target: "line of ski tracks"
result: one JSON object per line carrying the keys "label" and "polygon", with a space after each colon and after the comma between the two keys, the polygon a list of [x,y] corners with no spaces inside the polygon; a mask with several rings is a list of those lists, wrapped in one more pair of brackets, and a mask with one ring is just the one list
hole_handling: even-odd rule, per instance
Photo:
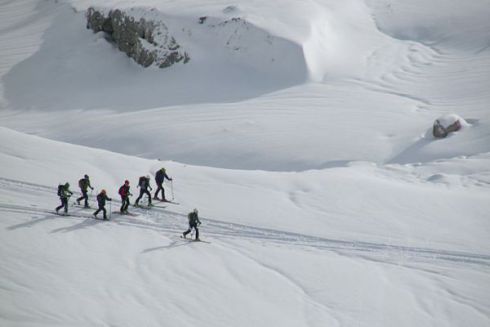
{"label": "line of ski tracks", "polygon": [[[246,225],[226,222],[203,217],[202,232],[207,238],[211,237],[221,239],[241,239],[278,244],[284,244],[330,251],[342,255],[360,257],[368,260],[391,263],[402,264],[421,262],[427,262],[435,264],[457,264],[472,265],[476,267],[490,267],[490,255],[466,252],[397,245],[382,243],[327,238]],[[178,235],[187,227],[187,219],[185,215],[165,208],[153,207],[151,210],[145,209],[133,208],[139,215],[135,217],[118,215],[113,213],[111,223],[145,229],[156,230]],[[4,203],[0,200],[0,211],[9,212],[40,214],[48,214],[45,219],[41,218],[27,222],[7,227],[7,229],[13,230],[24,227],[28,227],[48,219],[69,219],[76,220],[76,224],[70,227],[57,229],[66,232],[90,226],[97,222],[92,215],[92,211],[71,208],[71,217],[58,216],[54,214],[54,209],[41,208],[34,205],[30,206]],[[0,178],[0,189],[7,190],[41,193],[44,198],[47,193],[56,197],[56,188],[2,178]]]}

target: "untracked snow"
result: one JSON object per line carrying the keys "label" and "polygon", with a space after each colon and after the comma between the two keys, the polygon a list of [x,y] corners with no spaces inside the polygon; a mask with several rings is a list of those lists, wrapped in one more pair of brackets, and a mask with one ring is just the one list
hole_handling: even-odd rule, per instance
{"label": "untracked snow", "polygon": [[[0,2],[0,326],[387,326],[490,326],[490,124],[490,1],[350,0],[202,1],[10,0]],[[85,11],[91,6],[122,9],[134,16],[161,20],[190,57],[190,62],[165,68],[143,68],[109,42],[106,35],[86,29]],[[153,174],[164,166],[174,183],[165,182],[166,195],[176,203],[159,203],[152,209],[129,207],[134,216],[120,216],[118,188],[128,178],[135,202],[138,176]],[[187,226],[187,212],[199,208],[201,243],[179,238]],[[77,182],[86,173],[96,189],[90,193],[91,210],[72,205],[79,193]],[[65,182],[71,183],[70,217],[53,214],[59,202],[55,188]],[[113,201],[107,204],[110,221],[93,219],[96,193],[105,188]],[[432,125],[436,118],[447,124],[459,118],[462,128],[442,139],[432,137]]]}

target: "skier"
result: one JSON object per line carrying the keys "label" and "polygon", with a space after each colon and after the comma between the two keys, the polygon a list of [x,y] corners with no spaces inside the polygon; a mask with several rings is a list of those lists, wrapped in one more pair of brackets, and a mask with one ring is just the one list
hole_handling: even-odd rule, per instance
{"label": "skier", "polygon": [[122,214],[127,213],[129,212],[127,210],[130,203],[129,200],[129,196],[133,196],[132,195],[130,192],[129,180],[125,180],[124,185],[122,185],[119,189],[119,195],[121,196],[121,200],[122,204],[120,209],[120,213]]}
{"label": "skier", "polygon": [[195,239],[196,241],[200,241],[199,236],[199,232],[198,225],[202,224],[201,223],[198,217],[198,211],[199,210],[195,209],[193,211],[188,214],[189,228],[184,232],[182,237],[185,238],[191,231],[193,227],[196,233]]}
{"label": "skier", "polygon": [[165,168],[161,168],[161,169],[157,171],[155,177],[155,181],[158,187],[154,195],[154,199],[158,201],[158,194],[161,189],[162,194],[162,198],[161,201],[168,201],[165,197],[165,191],[162,185],[164,181],[165,178],[170,181],[173,179],[169,177],[166,173],[166,172]]}
{"label": "skier", "polygon": [[148,190],[148,187],[151,191],[152,189],[150,185],[150,176],[148,175],[146,176],[142,176],[139,178],[139,182],[138,187],[140,187],[140,193],[138,197],[135,202],[135,206],[139,206],[139,201],[142,197],[145,193],[148,197],[148,206],[151,206],[151,194]]}
{"label": "skier", "polygon": [[69,197],[73,194],[69,189],[70,184],[68,182],[63,185],[61,183],[58,187],[58,193],[57,193],[60,198],[61,202],[61,205],[56,208],[55,210],[57,214],[61,208],[64,208],[64,211],[66,215],[68,212],[68,201]]}
{"label": "skier", "polygon": [[98,208],[93,214],[95,218],[97,218],[97,214],[101,211],[103,212],[103,219],[106,220],[107,220],[107,218],[105,206],[106,201],[112,201],[112,199],[108,197],[107,198],[106,190],[103,189],[97,196]]}
{"label": "skier", "polygon": [[89,177],[86,173],[83,178],[79,180],[79,185],[82,195],[81,197],[76,200],[78,205],[80,205],[80,201],[84,199],[84,206],[85,208],[89,208],[88,201],[88,196],[87,192],[89,187],[91,190],[95,189],[91,186],[90,182]]}

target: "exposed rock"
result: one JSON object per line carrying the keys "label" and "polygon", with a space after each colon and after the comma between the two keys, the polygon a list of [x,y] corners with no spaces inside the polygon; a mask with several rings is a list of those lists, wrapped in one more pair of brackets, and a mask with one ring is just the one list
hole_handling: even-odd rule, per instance
{"label": "exposed rock", "polygon": [[146,19],[143,14],[137,19],[129,13],[118,9],[107,11],[103,9],[97,9],[90,7],[87,11],[87,28],[91,29],[95,32],[106,32],[118,47],[122,51],[132,58],[138,63],[145,67],[153,65],[163,68],[168,67],[179,62],[187,63],[190,59],[189,55],[185,51],[179,50],[181,48],[175,39],[170,35],[167,27],[162,21]]}
{"label": "exposed rock", "polygon": [[462,128],[470,126],[466,120],[459,116],[455,114],[446,114],[436,119],[433,125],[432,133],[435,138],[443,138],[447,137],[450,133],[458,131]]}

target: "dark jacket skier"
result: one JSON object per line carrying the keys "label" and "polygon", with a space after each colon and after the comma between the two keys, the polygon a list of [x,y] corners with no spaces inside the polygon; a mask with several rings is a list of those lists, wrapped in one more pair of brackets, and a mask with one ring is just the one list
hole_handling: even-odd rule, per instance
{"label": "dark jacket skier", "polygon": [[121,200],[122,204],[120,209],[120,213],[122,214],[127,213],[129,212],[127,210],[130,203],[129,200],[129,196],[131,196],[129,182],[128,180],[125,180],[125,183],[119,189],[119,195],[121,196]]}
{"label": "dark jacket skier", "polygon": [[80,197],[76,200],[78,205],[80,205],[80,201],[83,200],[84,200],[84,206],[85,208],[89,208],[88,201],[88,188],[92,189],[91,190],[95,189],[91,186],[90,182],[89,177],[86,173],[83,178],[79,180],[79,185],[82,195],[81,197]]}
{"label": "dark jacket skier", "polygon": [[138,197],[135,202],[135,206],[139,206],[139,201],[145,193],[148,197],[148,206],[151,206],[151,194],[148,190],[148,187],[151,191],[152,189],[150,185],[150,176],[148,175],[146,176],[142,176],[139,178],[139,182],[138,186],[140,189],[140,193]]}
{"label": "dark jacket skier", "polygon": [[161,168],[161,169],[157,171],[155,177],[155,181],[158,187],[154,195],[154,199],[158,201],[158,194],[161,189],[162,197],[161,201],[167,201],[165,197],[165,191],[162,184],[163,184],[165,178],[166,179],[172,182],[172,178],[169,177],[166,173],[166,172],[165,168]]}
{"label": "dark jacket skier", "polygon": [[66,215],[68,212],[68,201],[69,197],[73,194],[69,189],[70,184],[68,182],[63,185],[61,183],[58,187],[58,197],[59,195],[61,201],[61,205],[56,208],[56,214],[62,208],[64,208],[64,211]]}
{"label": "dark jacket skier", "polygon": [[112,199],[108,197],[107,196],[106,191],[103,189],[97,196],[98,208],[99,209],[95,211],[93,215],[97,218],[97,214],[101,211],[103,212],[103,219],[106,220],[107,218],[106,211],[105,207],[106,201],[112,201]]}
{"label": "dark jacket skier", "polygon": [[183,234],[183,238],[186,238],[187,234],[189,234],[191,231],[193,227],[196,233],[195,240],[197,241],[201,240],[199,238],[199,232],[198,225],[202,224],[201,223],[198,216],[198,211],[199,210],[195,209],[193,211],[188,214],[189,228]]}

